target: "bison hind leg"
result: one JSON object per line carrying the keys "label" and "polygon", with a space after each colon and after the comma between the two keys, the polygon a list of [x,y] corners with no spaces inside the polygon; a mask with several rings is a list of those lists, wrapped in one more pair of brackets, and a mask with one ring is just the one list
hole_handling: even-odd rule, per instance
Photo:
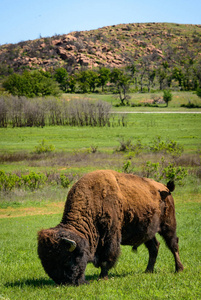
{"label": "bison hind leg", "polygon": [[152,273],[154,269],[154,267],[158,253],[159,245],[161,244],[157,241],[156,237],[155,237],[150,240],[146,242],[145,241],[145,246],[146,246],[149,252],[149,259],[147,267],[145,272],[147,272]]}
{"label": "bison hind leg", "polygon": [[166,227],[166,230],[165,230],[160,233],[163,237],[166,243],[166,244],[171,251],[174,257],[175,261],[175,271],[178,272],[183,270],[184,268],[181,262],[179,254],[179,248],[178,243],[179,239],[176,235],[176,232],[173,230],[168,230]]}

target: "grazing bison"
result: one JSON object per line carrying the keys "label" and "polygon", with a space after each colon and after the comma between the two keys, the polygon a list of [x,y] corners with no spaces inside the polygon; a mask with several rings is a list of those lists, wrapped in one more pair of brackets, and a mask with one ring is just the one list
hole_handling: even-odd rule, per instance
{"label": "grazing bison", "polygon": [[174,183],[168,183],[166,188],[166,186],[151,179],[143,178],[135,175],[123,174],[109,170],[95,171],[84,176],[76,183],[73,186],[69,192],[61,222],[56,227],[48,229],[42,230],[38,233],[38,254],[44,268],[48,275],[58,284],[68,284],[77,285],[85,283],[85,270],[87,263],[92,262],[95,266],[101,268],[100,278],[107,278],[109,269],[113,267],[120,253],[120,244],[125,245],[130,245],[135,249],[144,242],[149,252],[149,261],[145,272],[153,272],[154,267],[159,247],[159,243],[155,236],[157,232],[164,238],[168,247],[174,255],[176,271],[183,271],[183,266],[180,260],[178,245],[178,238],[176,235],[176,225],[174,201],[170,192],[174,190]]}

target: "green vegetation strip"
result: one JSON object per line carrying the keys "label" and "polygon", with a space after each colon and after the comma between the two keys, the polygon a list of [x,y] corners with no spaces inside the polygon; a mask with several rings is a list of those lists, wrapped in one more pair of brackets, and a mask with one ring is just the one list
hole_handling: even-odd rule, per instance
{"label": "green vegetation strip", "polygon": [[201,116],[198,114],[172,114],[128,114],[126,120],[126,126],[104,127],[87,127],[51,126],[40,128],[0,128],[0,153],[27,151],[31,152],[35,150],[35,147],[44,139],[55,147],[55,151],[62,151],[72,152],[76,149],[88,148],[92,145],[98,146],[98,149],[104,151],[113,150],[118,144],[118,140],[122,138],[127,139],[132,138],[137,139],[141,139],[143,143],[147,143],[157,136],[160,136],[164,139],[168,138],[175,140],[179,143],[184,146],[185,151],[195,151],[200,144],[201,130]]}

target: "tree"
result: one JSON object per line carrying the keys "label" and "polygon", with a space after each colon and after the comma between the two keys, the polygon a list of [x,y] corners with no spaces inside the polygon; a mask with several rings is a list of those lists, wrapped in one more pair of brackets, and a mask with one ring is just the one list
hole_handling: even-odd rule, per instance
{"label": "tree", "polygon": [[176,80],[176,82],[177,80],[180,88],[181,89],[183,84],[183,80],[184,76],[182,71],[181,68],[175,67],[173,70],[172,78]]}
{"label": "tree", "polygon": [[66,69],[61,67],[62,68],[58,68],[55,70],[55,74],[54,76],[55,80],[59,83],[61,89],[66,92],[68,88],[68,73]]}
{"label": "tree", "polygon": [[167,73],[165,68],[164,67],[160,67],[158,70],[158,77],[160,88],[161,91],[163,88],[164,81],[167,76]]}
{"label": "tree", "polygon": [[80,89],[82,93],[87,93],[89,88],[89,78],[88,73],[85,69],[84,71],[79,71],[81,72],[76,73],[76,78]]}
{"label": "tree", "polygon": [[148,92],[150,92],[150,88],[152,84],[153,85],[154,80],[156,76],[156,70],[149,70],[148,73]]}
{"label": "tree", "polygon": [[166,103],[167,108],[168,107],[168,103],[172,100],[172,92],[171,94],[170,90],[164,90],[163,95],[163,99]]}
{"label": "tree", "polygon": [[13,95],[30,97],[41,96],[54,95],[54,96],[58,95],[60,91],[57,82],[55,81],[51,78],[51,74],[49,72],[39,71],[32,71],[34,72],[25,71],[22,75],[16,74],[15,73],[9,76],[3,83],[3,87]]}
{"label": "tree", "polygon": [[98,75],[95,71],[91,70],[87,70],[89,71],[86,71],[88,76],[88,80],[90,91],[91,92],[95,92],[95,89],[98,83]]}
{"label": "tree", "polygon": [[70,75],[68,79],[68,85],[71,93],[74,93],[75,91],[76,85],[76,81],[77,83],[75,76],[74,75]]}
{"label": "tree", "polygon": [[111,73],[110,69],[106,68],[107,67],[103,67],[99,69],[98,76],[98,81],[99,81],[98,85],[102,87],[102,93],[104,90],[104,88],[109,81],[110,77],[110,73]]}
{"label": "tree", "polygon": [[201,87],[199,89],[198,87],[196,93],[197,95],[197,96],[201,98]]}
{"label": "tree", "polygon": [[136,90],[137,88],[137,78],[136,74],[137,72],[137,68],[135,64],[133,63],[130,65],[128,65],[127,69],[130,74],[131,77],[133,82],[134,82]]}
{"label": "tree", "polygon": [[130,76],[126,74],[121,70],[114,68],[110,75],[111,84],[112,83],[114,83],[115,88],[116,86],[117,94],[118,92],[120,99],[122,107],[123,106],[125,105],[125,101],[126,99],[128,104],[128,93],[130,86],[131,80]]}

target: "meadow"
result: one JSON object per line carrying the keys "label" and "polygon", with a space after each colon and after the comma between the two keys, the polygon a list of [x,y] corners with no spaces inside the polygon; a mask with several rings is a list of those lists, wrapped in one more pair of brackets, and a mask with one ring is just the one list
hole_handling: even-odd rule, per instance
{"label": "meadow", "polygon": [[[37,172],[71,175],[73,179],[68,188],[61,187],[56,183],[44,186],[33,191],[16,188],[9,192],[0,191],[0,266],[0,299],[150,299],[201,299],[201,231],[200,227],[201,211],[201,165],[200,161],[201,151],[201,115],[197,114],[127,114],[125,126],[92,127],[47,126],[43,128],[0,128],[0,170],[10,173],[21,174],[26,174],[32,171]],[[87,266],[86,277],[90,284],[77,287],[57,286],[45,273],[37,256],[37,231],[42,228],[46,228],[54,226],[60,222],[67,193],[72,183],[85,173],[97,169],[114,169],[119,171],[134,172],[140,175],[144,174],[145,162],[149,161],[153,164],[161,161],[162,157],[168,165],[170,161],[177,167],[181,167],[188,171],[188,175],[177,185],[173,194],[175,201],[181,261],[185,267],[184,271],[178,274],[174,274],[174,263],[172,255],[161,238],[157,237],[161,243],[154,273],[149,275],[144,273],[148,260],[148,251],[143,245],[138,248],[137,254],[132,252],[131,247],[121,246],[121,253],[117,265],[109,272],[109,280],[97,281],[100,271],[90,264]],[[184,148],[182,153],[150,152],[150,145],[156,144],[157,136],[164,142],[173,140]],[[36,153],[36,146],[40,145],[43,139],[48,144],[54,146],[54,151],[47,153]],[[120,147],[124,144],[128,145],[130,140],[133,146],[140,145],[129,150],[120,151]],[[129,161],[129,168],[124,166]],[[177,110],[169,106],[169,110]],[[151,175],[155,175],[155,169]]]}

